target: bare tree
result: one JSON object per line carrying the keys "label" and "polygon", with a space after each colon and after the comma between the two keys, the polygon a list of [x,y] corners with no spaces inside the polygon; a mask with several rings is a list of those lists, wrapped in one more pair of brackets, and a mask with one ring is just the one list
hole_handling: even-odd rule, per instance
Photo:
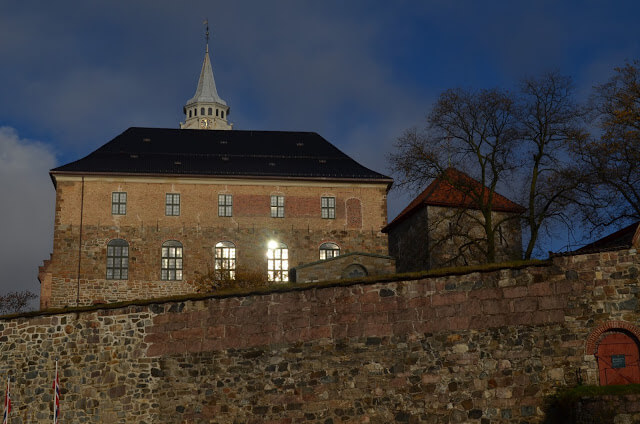
{"label": "bare tree", "polygon": [[526,78],[521,83],[518,105],[518,120],[521,127],[522,149],[520,153],[525,189],[527,212],[523,216],[525,224],[529,231],[529,237],[524,253],[525,260],[531,258],[540,236],[541,229],[548,228],[559,221],[563,223],[570,223],[567,213],[568,208],[577,202],[577,190],[582,181],[578,174],[569,172],[570,167],[569,144],[586,139],[586,133],[583,122],[584,109],[575,102],[571,79],[556,72],[549,72],[538,78]]}
{"label": "bare tree", "polygon": [[[516,165],[511,158],[518,136],[514,101],[510,95],[497,89],[474,91],[462,89],[450,89],[441,94],[427,118],[427,127],[422,131],[410,129],[396,140],[396,152],[389,155],[390,166],[398,179],[398,187],[420,189],[432,180],[438,177],[463,194],[470,207],[457,209],[458,217],[448,217],[454,221],[474,222],[482,230],[478,236],[472,232],[457,231],[457,236],[465,239],[459,244],[469,250],[480,252],[486,262],[496,262],[496,236],[502,224],[513,216],[497,218],[493,212],[497,185],[502,184]],[[444,172],[451,167],[473,174],[478,183],[469,184],[469,179],[452,177],[452,173]]]}
{"label": "bare tree", "polygon": [[582,193],[582,201],[586,207],[584,215],[591,227],[597,230],[611,225],[640,219],[640,132],[640,62],[636,61],[615,69],[615,74],[605,83],[596,87],[593,99],[593,107],[601,133],[599,137],[582,140],[574,145],[574,152],[579,162],[578,168],[585,173],[588,183]]}
{"label": "bare tree", "polygon": [[5,295],[0,295],[0,314],[4,314],[17,313],[22,312],[26,310],[28,306],[30,301],[36,299],[37,295],[27,290],[19,292],[10,292]]}

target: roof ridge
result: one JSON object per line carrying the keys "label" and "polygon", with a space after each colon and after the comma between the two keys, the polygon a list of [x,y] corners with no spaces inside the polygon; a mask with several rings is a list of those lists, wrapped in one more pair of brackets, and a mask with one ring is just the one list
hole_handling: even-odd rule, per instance
{"label": "roof ridge", "polygon": [[[477,180],[464,172],[452,167],[448,167],[444,171],[440,172],[426,188],[417,196],[389,223],[383,229],[383,233],[390,228],[414,213],[422,206],[446,206],[456,208],[477,209],[479,208],[467,199],[468,193],[465,193],[451,184],[450,180],[454,180],[462,177],[473,187],[481,186],[488,189]],[[493,191],[494,198],[493,203],[493,211],[498,211],[518,213],[522,213],[524,208],[496,191]],[[441,190],[440,195],[443,199],[434,199],[434,194]],[[451,199],[457,195],[462,195],[462,199]],[[496,200],[504,205],[496,205]],[[441,187],[445,183],[445,188]]]}

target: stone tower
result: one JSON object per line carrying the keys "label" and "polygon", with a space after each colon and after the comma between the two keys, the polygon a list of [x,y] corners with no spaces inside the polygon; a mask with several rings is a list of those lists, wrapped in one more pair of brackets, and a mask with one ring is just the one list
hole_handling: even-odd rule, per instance
{"label": "stone tower", "polygon": [[194,96],[188,100],[183,109],[185,116],[185,122],[180,124],[180,129],[201,129],[232,130],[232,124],[228,120],[229,108],[224,100],[219,97],[217,91],[212,69],[209,53],[208,42],[207,42],[204,60],[197,88]]}

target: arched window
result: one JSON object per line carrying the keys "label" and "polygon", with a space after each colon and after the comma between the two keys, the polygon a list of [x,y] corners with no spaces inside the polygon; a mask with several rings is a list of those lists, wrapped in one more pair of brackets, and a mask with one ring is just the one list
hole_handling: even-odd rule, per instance
{"label": "arched window", "polygon": [[194,116],[197,116],[197,108],[194,108],[193,112],[194,110]]}
{"label": "arched window", "polygon": [[205,109],[206,108],[202,107],[200,113],[201,111],[201,115],[205,115]]}
{"label": "arched window", "polygon": [[345,268],[342,272],[341,277],[343,279],[347,279],[364,277],[368,276],[368,272],[365,267],[359,264],[351,264]]}
{"label": "arched window", "polygon": [[106,277],[108,279],[112,279],[116,280],[121,279],[128,279],[128,244],[125,240],[119,239],[115,239],[108,242],[107,247],[107,254]]}
{"label": "arched window", "polygon": [[216,108],[216,117],[220,116],[219,115],[219,109]]}
{"label": "arched window", "polygon": [[212,109],[210,106],[208,109],[208,115],[212,115]]}
{"label": "arched window", "polygon": [[192,112],[193,111],[189,110],[189,118],[193,117],[192,116]]}
{"label": "arched window", "polygon": [[288,281],[288,249],[286,244],[274,241],[270,241],[268,244],[267,254],[268,268],[268,280],[270,281],[279,282]]}
{"label": "arched window", "polygon": [[224,119],[224,116],[225,112],[223,111],[221,111],[221,118]]}
{"label": "arched window", "polygon": [[182,280],[183,266],[183,247],[181,243],[174,240],[165,242],[162,246],[161,269],[161,280]]}
{"label": "arched window", "polygon": [[323,243],[320,247],[320,260],[323,260],[339,256],[340,254],[340,248],[337,244],[329,242],[325,243]]}
{"label": "arched window", "polygon": [[220,242],[215,245],[215,270],[219,277],[233,279],[235,278],[236,264],[236,248],[234,243],[225,241],[226,242]]}

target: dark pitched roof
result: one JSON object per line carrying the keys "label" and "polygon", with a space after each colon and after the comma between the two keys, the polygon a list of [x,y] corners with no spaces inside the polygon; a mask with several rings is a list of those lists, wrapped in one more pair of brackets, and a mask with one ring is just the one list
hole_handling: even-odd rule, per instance
{"label": "dark pitched roof", "polygon": [[[454,168],[448,168],[437,178],[402,211],[398,214],[394,220],[384,227],[382,231],[386,232],[391,228],[414,213],[420,208],[426,206],[438,206],[456,208],[460,208],[477,209],[477,205],[473,201],[468,194],[456,187],[464,186],[469,188],[469,190],[479,190],[483,187],[479,182],[466,174]],[[523,213],[526,209],[519,205],[496,192],[495,191],[493,201],[493,211],[516,213]],[[452,185],[453,181],[457,186]]]}
{"label": "dark pitched roof", "polygon": [[392,179],[361,165],[316,133],[308,132],[167,129],[131,127],[84,158],[50,170],[52,174],[99,174],[213,176],[242,177],[374,180],[390,184]]}
{"label": "dark pitched roof", "polygon": [[587,252],[596,251],[619,248],[628,248],[632,246],[634,237],[639,230],[640,220],[607,236],[586,245],[581,248],[576,250],[576,252]]}

